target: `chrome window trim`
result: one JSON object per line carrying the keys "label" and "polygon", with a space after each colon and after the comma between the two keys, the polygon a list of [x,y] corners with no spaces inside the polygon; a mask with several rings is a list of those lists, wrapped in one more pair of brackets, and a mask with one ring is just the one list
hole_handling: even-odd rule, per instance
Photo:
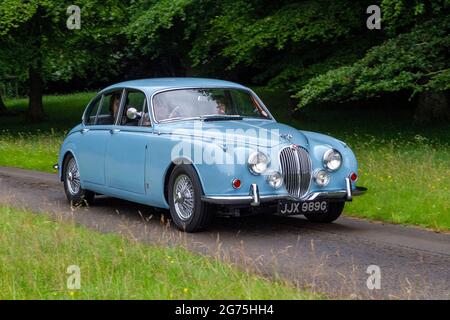
{"label": "chrome window trim", "polygon": [[[156,125],[162,122],[160,121],[158,121],[155,114],[153,101],[155,96],[160,93],[171,91],[180,90],[206,89],[229,89],[240,90],[249,93],[260,105],[263,109],[268,114],[269,118],[268,119],[260,118],[263,120],[276,121],[272,114],[270,112],[259,97],[251,89],[245,88],[228,87],[214,86],[188,86],[190,87],[185,87],[167,88],[159,90],[153,92],[150,98],[150,103],[152,112],[152,117]],[[179,119],[170,121],[164,121],[163,123],[175,122],[180,121],[188,120],[188,118],[183,119]],[[193,117],[189,119],[196,119]],[[254,119],[260,119],[258,118],[251,118]]]}
{"label": "chrome window trim", "polygon": [[97,125],[98,117],[100,111],[102,107],[104,99],[104,95],[102,93],[98,109],[95,117],[94,124],[95,125]]}

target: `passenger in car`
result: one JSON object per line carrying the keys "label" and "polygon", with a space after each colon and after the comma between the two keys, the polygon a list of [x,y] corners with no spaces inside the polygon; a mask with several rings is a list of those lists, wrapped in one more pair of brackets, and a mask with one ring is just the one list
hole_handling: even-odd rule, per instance
{"label": "passenger in car", "polygon": [[115,119],[119,110],[120,106],[120,99],[121,97],[119,93],[113,93],[110,100],[109,109],[111,115],[113,119]]}

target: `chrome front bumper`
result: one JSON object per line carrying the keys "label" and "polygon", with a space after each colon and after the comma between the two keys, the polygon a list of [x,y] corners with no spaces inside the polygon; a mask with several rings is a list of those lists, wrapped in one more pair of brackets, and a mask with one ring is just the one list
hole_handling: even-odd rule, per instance
{"label": "chrome front bumper", "polygon": [[282,200],[303,202],[324,199],[348,201],[351,201],[353,196],[358,196],[364,194],[367,190],[367,188],[361,187],[356,187],[356,189],[352,190],[350,180],[346,177],[346,189],[342,190],[330,191],[312,192],[301,198],[297,198],[289,195],[259,195],[258,185],[252,183],[249,195],[245,196],[203,196],[202,201],[213,204],[232,205],[245,205],[258,206],[262,203],[274,202]]}

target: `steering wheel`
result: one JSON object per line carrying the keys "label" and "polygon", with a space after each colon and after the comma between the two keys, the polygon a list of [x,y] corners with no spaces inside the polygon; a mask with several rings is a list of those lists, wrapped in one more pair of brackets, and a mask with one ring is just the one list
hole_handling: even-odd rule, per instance
{"label": "steering wheel", "polygon": [[181,115],[180,110],[180,106],[176,106],[169,115],[168,119],[175,118],[173,117],[179,116]]}

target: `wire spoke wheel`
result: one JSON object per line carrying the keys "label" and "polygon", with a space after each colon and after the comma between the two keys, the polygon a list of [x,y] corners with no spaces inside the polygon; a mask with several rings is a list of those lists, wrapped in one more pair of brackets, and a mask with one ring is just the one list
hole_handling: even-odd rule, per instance
{"label": "wire spoke wheel", "polygon": [[67,187],[70,194],[74,196],[78,194],[80,190],[80,176],[77,164],[74,158],[71,158],[69,161],[66,173],[66,177]]}
{"label": "wire spoke wheel", "polygon": [[173,197],[174,207],[176,212],[180,219],[184,221],[188,220],[192,216],[194,212],[195,205],[194,200],[194,190],[193,183],[187,175],[183,174],[177,177],[174,184],[173,189]]}

